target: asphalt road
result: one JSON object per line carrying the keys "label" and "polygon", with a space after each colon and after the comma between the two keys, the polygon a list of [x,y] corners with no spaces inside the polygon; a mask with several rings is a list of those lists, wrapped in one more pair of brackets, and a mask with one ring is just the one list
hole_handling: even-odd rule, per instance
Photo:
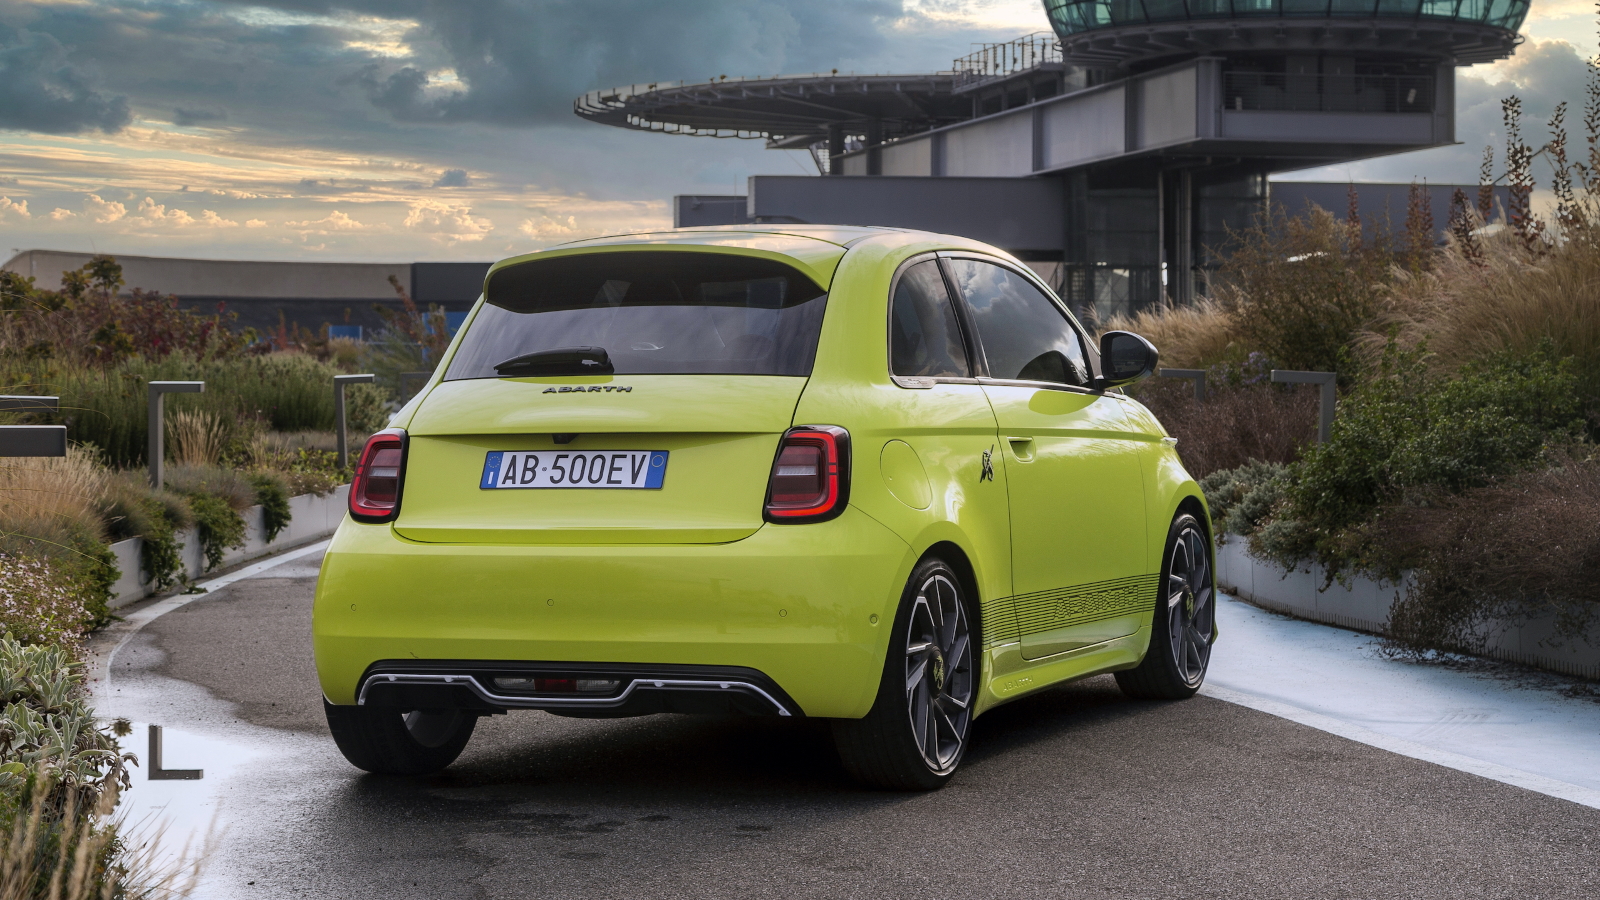
{"label": "asphalt road", "polygon": [[468,898],[561,897],[998,897],[1571,898],[1600,896],[1600,811],[1368,747],[1255,711],[1204,697],[1176,703],[1127,701],[1109,678],[1090,679],[1002,707],[977,720],[973,747],[958,777],[941,792],[918,795],[867,792],[852,786],[834,759],[825,727],[806,721],[658,716],[627,720],[576,720],[529,712],[483,720],[461,760],[442,776],[412,781],[361,774],[343,761],[325,730],[309,647],[315,557],[275,572],[287,576],[242,581],[156,620],[112,662],[122,713],[249,745],[265,754],[230,780],[220,803],[226,834],[208,859],[207,897]]}

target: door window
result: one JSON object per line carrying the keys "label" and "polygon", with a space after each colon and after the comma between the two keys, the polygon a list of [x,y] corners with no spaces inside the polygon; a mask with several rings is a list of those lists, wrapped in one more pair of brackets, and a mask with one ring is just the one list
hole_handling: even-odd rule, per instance
{"label": "door window", "polygon": [[1053,300],[1020,275],[995,264],[969,259],[952,259],[947,261],[954,285],[971,312],[991,378],[1034,381],[1081,386],[1088,385],[1088,368],[1082,344],[1075,329]]}
{"label": "door window", "polygon": [[901,274],[893,297],[891,353],[893,374],[900,376],[969,378],[972,373],[946,286],[935,261],[929,260],[911,266]]}

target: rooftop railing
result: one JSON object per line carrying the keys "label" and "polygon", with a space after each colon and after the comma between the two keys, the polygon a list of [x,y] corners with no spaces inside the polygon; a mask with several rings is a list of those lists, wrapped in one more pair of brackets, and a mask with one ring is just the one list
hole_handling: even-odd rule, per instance
{"label": "rooftop railing", "polygon": [[1014,40],[1000,43],[984,43],[975,45],[978,49],[954,61],[952,67],[955,72],[954,89],[959,90],[968,86],[1000,78],[1048,63],[1061,63],[1063,58],[1060,45],[1055,35],[1049,32],[1037,32]]}

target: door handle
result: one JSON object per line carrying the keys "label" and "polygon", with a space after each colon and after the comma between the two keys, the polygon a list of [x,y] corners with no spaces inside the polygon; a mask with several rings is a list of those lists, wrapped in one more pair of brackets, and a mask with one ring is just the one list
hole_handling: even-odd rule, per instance
{"label": "door handle", "polygon": [[1020,461],[1026,462],[1031,460],[1034,455],[1034,439],[1026,436],[1009,436],[1005,438],[1011,447],[1014,456]]}

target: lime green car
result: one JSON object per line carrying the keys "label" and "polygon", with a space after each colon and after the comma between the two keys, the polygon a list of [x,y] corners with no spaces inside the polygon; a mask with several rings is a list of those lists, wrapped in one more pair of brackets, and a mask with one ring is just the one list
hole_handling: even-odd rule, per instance
{"label": "lime green car", "polygon": [[948,780],[964,757],[973,718],[998,705],[1069,680],[1109,672],[1134,697],[1187,698],[1201,685],[1215,636],[1211,530],[1203,497],[1156,418],[1116,388],[1154,373],[1158,353],[1143,337],[1112,331],[1096,345],[1030,268],[990,246],[950,236],[874,227],[759,226],[670,231],[590,240],[503,261],[490,268],[481,299],[426,385],[362,450],[350,494],[350,514],[333,539],[317,584],[314,650],[331,733],[350,762],[370,772],[426,774],[456,760],[480,716],[530,708],[580,718],[675,712],[827,717],[846,769],[863,782],[884,788],[933,789]]}

